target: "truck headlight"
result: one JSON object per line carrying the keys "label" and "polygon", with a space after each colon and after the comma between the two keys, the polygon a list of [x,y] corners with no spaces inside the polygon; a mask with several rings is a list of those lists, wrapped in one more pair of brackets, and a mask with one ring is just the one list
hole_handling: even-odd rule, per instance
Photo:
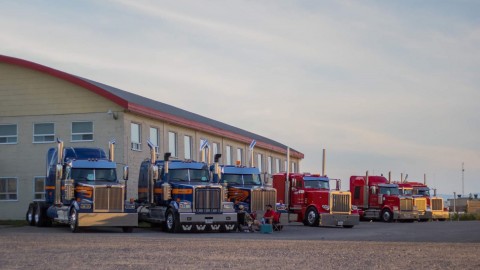
{"label": "truck headlight", "polygon": [[226,212],[234,212],[234,207],[233,202],[223,202],[222,205],[223,211]]}
{"label": "truck headlight", "polygon": [[358,210],[358,207],[356,205],[352,205],[352,211],[354,211]]}
{"label": "truck headlight", "polygon": [[182,209],[191,209],[191,202],[189,201],[181,201],[179,204],[179,208]]}
{"label": "truck headlight", "polygon": [[83,203],[81,204],[80,205],[80,209],[91,209],[92,205],[91,204],[87,204]]}
{"label": "truck headlight", "polygon": [[135,204],[133,201],[133,203],[129,200],[125,200],[124,207],[126,209],[135,209]]}
{"label": "truck headlight", "polygon": [[393,210],[396,211],[398,211],[399,207],[398,209],[398,206],[393,206]]}
{"label": "truck headlight", "polygon": [[330,209],[329,205],[322,205],[322,207],[325,211],[329,211]]}

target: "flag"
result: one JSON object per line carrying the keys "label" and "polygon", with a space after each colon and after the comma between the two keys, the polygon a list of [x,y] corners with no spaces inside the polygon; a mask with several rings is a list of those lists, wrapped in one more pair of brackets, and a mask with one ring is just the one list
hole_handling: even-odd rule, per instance
{"label": "flag", "polygon": [[200,144],[200,150],[201,152],[204,148],[208,147],[208,140],[206,139],[201,139]]}
{"label": "flag", "polygon": [[256,140],[252,140],[252,141],[249,146],[249,148],[251,151],[254,147],[256,143]]}
{"label": "flag", "polygon": [[147,143],[150,148],[155,148],[156,146],[149,140],[147,140]]}

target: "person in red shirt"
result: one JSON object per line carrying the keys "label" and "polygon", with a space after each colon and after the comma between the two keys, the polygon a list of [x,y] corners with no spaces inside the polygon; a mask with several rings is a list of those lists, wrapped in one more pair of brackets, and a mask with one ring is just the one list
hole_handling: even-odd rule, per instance
{"label": "person in red shirt", "polygon": [[273,224],[273,219],[275,215],[275,211],[273,209],[272,205],[268,204],[270,205],[266,205],[267,209],[263,217],[265,221],[265,224]]}

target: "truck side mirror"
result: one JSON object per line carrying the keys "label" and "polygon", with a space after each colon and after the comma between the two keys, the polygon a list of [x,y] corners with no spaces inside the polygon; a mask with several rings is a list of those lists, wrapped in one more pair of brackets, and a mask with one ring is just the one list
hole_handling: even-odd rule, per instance
{"label": "truck side mirror", "polygon": [[123,180],[127,181],[128,179],[129,174],[129,170],[128,166],[124,166],[123,169]]}

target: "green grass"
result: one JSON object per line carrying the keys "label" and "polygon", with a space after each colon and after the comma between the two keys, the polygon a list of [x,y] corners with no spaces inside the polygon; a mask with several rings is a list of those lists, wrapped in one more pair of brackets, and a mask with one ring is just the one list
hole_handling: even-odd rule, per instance
{"label": "green grass", "polygon": [[475,220],[480,220],[480,214],[478,213],[466,213],[460,214],[456,213],[452,216],[452,220],[468,221]]}
{"label": "green grass", "polygon": [[24,220],[0,220],[0,225],[10,226],[17,227],[27,226],[28,225],[26,221]]}

